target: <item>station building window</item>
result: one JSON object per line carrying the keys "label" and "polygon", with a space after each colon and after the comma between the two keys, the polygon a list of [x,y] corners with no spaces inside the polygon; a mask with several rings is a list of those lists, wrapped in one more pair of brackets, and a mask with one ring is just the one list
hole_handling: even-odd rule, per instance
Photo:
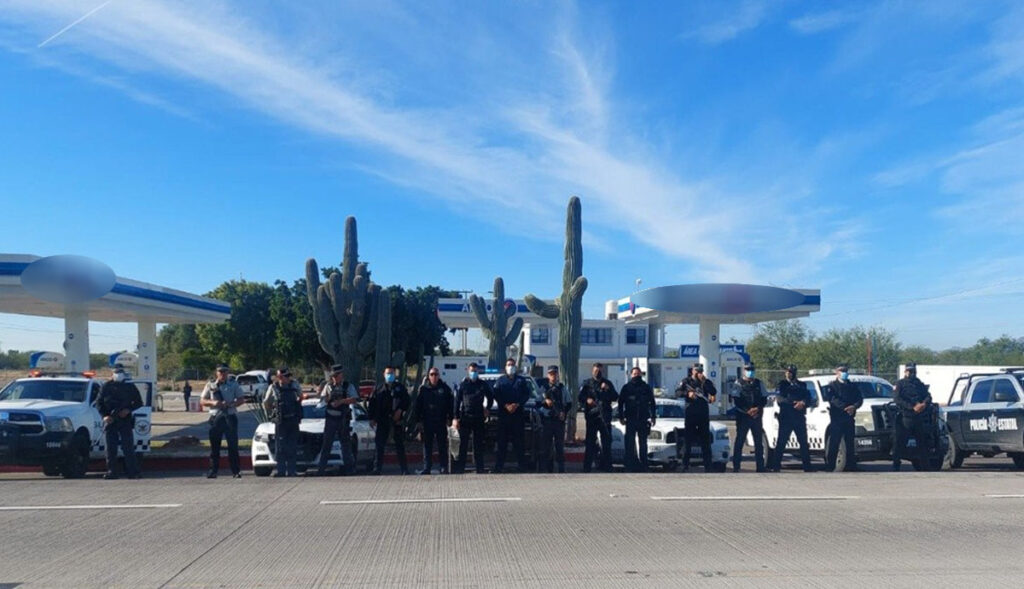
{"label": "station building window", "polygon": [[540,344],[545,345],[550,343],[550,328],[546,326],[539,326],[537,327],[532,327],[530,337],[531,344]]}
{"label": "station building window", "polygon": [[612,345],[612,328],[583,328],[581,331],[581,343],[585,345]]}
{"label": "station building window", "polygon": [[646,344],[647,329],[640,327],[632,327],[626,329],[626,344]]}

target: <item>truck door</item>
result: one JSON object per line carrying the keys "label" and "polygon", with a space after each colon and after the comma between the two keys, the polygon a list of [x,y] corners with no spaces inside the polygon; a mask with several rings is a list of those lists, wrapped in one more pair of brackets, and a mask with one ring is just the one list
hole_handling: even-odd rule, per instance
{"label": "truck door", "polygon": [[90,428],[90,434],[91,452],[94,458],[100,455],[105,446],[104,439],[102,419],[96,406],[96,403],[99,397],[101,386],[98,382],[91,382],[89,386],[89,419],[93,420],[93,424]]}
{"label": "truck door", "polygon": [[134,437],[136,452],[149,452],[152,432],[151,433],[152,421],[152,403],[154,392],[153,382],[139,381],[133,383],[139,391],[143,404],[143,406],[133,412],[135,418],[134,431]]}
{"label": "truck door", "polygon": [[1020,396],[1016,388],[1014,379],[1010,377],[1002,377],[994,380],[991,403],[993,415],[989,417],[989,426],[996,429],[993,438],[1003,450],[1020,450],[1024,444],[1024,435],[1022,435],[1022,418],[1024,414],[1021,409]]}
{"label": "truck door", "polygon": [[825,385],[820,387],[815,381],[804,381],[811,395],[811,407],[808,408],[806,421],[808,433],[808,445],[811,450],[825,450],[824,442],[827,429],[830,420],[828,414],[828,405],[823,398]]}
{"label": "truck door", "polygon": [[969,448],[976,449],[992,445],[988,430],[988,421],[993,384],[993,380],[987,379],[974,382],[968,390],[965,400],[961,423],[961,431],[965,442]]}

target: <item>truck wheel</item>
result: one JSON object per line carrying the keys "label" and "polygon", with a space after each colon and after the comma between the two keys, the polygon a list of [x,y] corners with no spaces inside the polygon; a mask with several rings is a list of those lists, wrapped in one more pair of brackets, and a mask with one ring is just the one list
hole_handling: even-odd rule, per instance
{"label": "truck wheel", "polygon": [[948,442],[948,448],[943,461],[942,469],[945,470],[956,469],[961,468],[965,458],[965,454],[957,445],[954,438],[949,435]]}
{"label": "truck wheel", "polygon": [[680,464],[676,461],[672,460],[664,463],[662,467],[665,472],[673,472],[677,471]]}
{"label": "truck wheel", "polygon": [[53,477],[61,475],[61,467],[60,463],[54,462],[47,462],[42,465],[42,469],[45,476],[49,476]]}
{"label": "truck wheel", "polygon": [[67,479],[74,479],[84,477],[88,469],[89,457],[89,442],[80,436],[76,436],[70,445],[68,453],[60,467],[60,473]]}
{"label": "truck wheel", "polygon": [[1024,470],[1024,453],[1013,453],[1009,455],[1012,458],[1015,468]]}
{"label": "truck wheel", "polygon": [[[848,462],[847,451],[846,445],[844,443],[840,442],[836,456],[835,466],[833,472],[842,472],[846,470]],[[825,440],[826,456],[827,461],[827,452],[830,442],[830,436],[826,436]]]}
{"label": "truck wheel", "polygon": [[265,477],[269,476],[272,472],[272,467],[253,467],[254,474],[258,477]]}
{"label": "truck wheel", "polygon": [[769,443],[769,440],[767,434],[763,434],[762,438],[762,442],[764,454],[764,460],[766,466],[774,464],[774,457],[776,452],[781,451],[777,448],[773,448]]}

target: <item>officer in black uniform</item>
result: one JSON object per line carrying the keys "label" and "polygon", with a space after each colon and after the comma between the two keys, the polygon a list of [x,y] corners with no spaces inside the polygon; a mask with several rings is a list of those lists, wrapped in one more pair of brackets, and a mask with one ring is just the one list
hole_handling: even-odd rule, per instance
{"label": "officer in black uniform", "polygon": [[524,435],[526,416],[525,405],[530,398],[529,386],[525,377],[517,373],[515,360],[511,359],[506,361],[505,372],[497,381],[494,387],[494,397],[497,402],[498,414],[497,450],[494,473],[503,473],[508,444],[511,443],[516,454],[518,470],[525,473],[526,463],[524,445]]}
{"label": "officer in black uniform", "polygon": [[[537,462],[537,472],[554,472],[554,463],[558,463],[558,473],[565,473],[565,460],[564,445],[566,418],[571,404],[567,395],[564,385],[559,379],[559,369],[557,365],[550,365],[547,370],[547,378],[541,386],[543,398],[538,408],[542,429],[542,434],[540,444],[540,456]],[[552,458],[552,448],[555,452]]]}
{"label": "officer in black uniform", "polygon": [[651,426],[656,423],[656,404],[652,388],[643,379],[643,372],[639,366],[634,366],[630,373],[630,379],[620,390],[617,417],[625,427],[625,455],[624,460],[626,470],[632,472],[646,472],[648,466],[647,441]]}
{"label": "officer in black uniform", "polygon": [[857,409],[863,404],[863,397],[858,387],[849,380],[849,371],[847,366],[841,364],[836,370],[836,379],[828,385],[828,397],[830,421],[826,459],[827,469],[835,471],[840,442],[845,445],[847,460],[847,470],[857,470],[854,442],[855,428],[855,416]]}
{"label": "officer in black uniform", "polygon": [[895,384],[894,401],[899,410],[900,416],[896,421],[894,429],[895,435],[892,470],[900,471],[902,453],[908,440],[908,436],[912,431],[919,451],[930,451],[934,444],[931,412],[933,408],[932,399],[927,385],[917,378],[916,363],[909,363],[905,366],[904,377]]}
{"label": "officer in black uniform", "polygon": [[359,401],[358,390],[344,378],[343,366],[339,364],[332,365],[329,382],[324,385],[320,395],[320,402],[324,405],[325,415],[324,430],[317,472],[318,475],[324,475],[334,441],[339,440],[343,464],[336,473],[340,475],[355,473],[354,458],[350,442],[351,434],[350,428],[352,411],[351,406]]}
{"label": "officer in black uniform", "polygon": [[578,396],[578,402],[584,413],[586,428],[586,442],[583,468],[583,472],[591,472],[592,463],[598,459],[598,437],[600,437],[600,456],[599,469],[608,472],[612,471],[611,452],[612,403],[618,401],[618,394],[613,383],[604,376],[604,365],[598,361],[592,365],[592,378],[586,380],[582,383]]}
{"label": "officer in black uniform", "polygon": [[797,379],[797,366],[790,364],[786,369],[786,378],[778,383],[777,389],[778,393],[779,412],[778,416],[779,422],[777,441],[772,463],[771,470],[777,472],[781,471],[781,461],[791,434],[795,434],[799,447],[804,472],[812,471],[807,434],[806,417],[807,408],[813,406],[813,400],[810,392],[805,383]]}
{"label": "officer in black uniform", "polygon": [[416,417],[422,423],[423,455],[424,468],[419,474],[424,475],[431,474],[433,449],[436,441],[439,458],[441,474],[448,474],[449,453],[447,437],[447,428],[452,423],[454,407],[454,397],[450,387],[441,379],[438,368],[429,368],[427,381],[419,387],[416,399]]}
{"label": "officer in black uniform", "polygon": [[470,437],[472,437],[475,466],[477,474],[485,473],[485,425],[489,415],[489,408],[493,399],[493,394],[488,383],[479,378],[479,366],[472,361],[467,368],[467,375],[455,390],[454,425],[459,434],[459,453],[453,468],[454,473],[463,473],[465,469]]}
{"label": "officer in black uniform", "polygon": [[695,444],[700,444],[705,472],[711,472],[712,468],[711,437],[709,415],[709,404],[715,402],[717,391],[713,383],[705,377],[703,364],[697,363],[691,367],[689,376],[680,385],[676,390],[677,397],[681,396],[686,399],[684,434],[682,441],[677,435],[676,442],[677,454],[682,453],[682,462],[684,472],[688,470],[690,465],[690,448]]}
{"label": "officer in black uniform", "polygon": [[141,477],[136,457],[136,452],[133,432],[134,428],[133,411],[141,407],[142,403],[140,392],[136,386],[128,382],[128,376],[119,364],[114,369],[113,377],[102,386],[97,402],[97,409],[103,419],[105,439],[107,470],[104,479],[117,479],[117,452],[119,447],[123,455],[126,474],[129,479],[137,479]]}
{"label": "officer in black uniform", "polygon": [[737,409],[737,427],[733,459],[733,472],[739,472],[742,459],[742,454],[748,432],[750,432],[754,444],[756,472],[765,472],[763,440],[764,436],[762,420],[764,408],[767,400],[763,385],[760,380],[755,377],[756,367],[752,361],[744,366],[744,376],[737,382],[738,390],[733,399],[734,404]]}
{"label": "officer in black uniform", "polygon": [[373,473],[377,475],[381,474],[384,455],[389,435],[393,439],[402,475],[408,474],[404,441],[405,436],[404,419],[410,405],[410,396],[404,385],[397,378],[397,368],[388,365],[383,372],[384,382],[376,387],[369,401],[368,411],[371,424],[375,429],[376,458]]}
{"label": "officer in black uniform", "polygon": [[286,367],[278,368],[276,381],[268,388],[264,401],[264,409],[270,414],[275,425],[275,457],[277,468],[274,477],[297,477],[297,450],[300,424],[302,417],[301,388],[292,378],[290,370]]}

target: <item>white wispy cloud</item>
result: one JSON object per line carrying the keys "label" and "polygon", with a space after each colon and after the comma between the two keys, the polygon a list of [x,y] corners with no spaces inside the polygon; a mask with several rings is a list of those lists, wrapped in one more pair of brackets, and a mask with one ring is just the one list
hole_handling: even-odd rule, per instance
{"label": "white wispy cloud", "polygon": [[792,29],[799,33],[807,35],[819,33],[835,29],[855,20],[856,16],[854,12],[839,10],[831,10],[831,11],[809,14],[790,20],[789,24]]}
{"label": "white wispy cloud", "polygon": [[[114,2],[41,48],[50,59],[89,64],[100,71],[116,66],[126,75],[162,76],[216,89],[233,102],[312,133],[362,147],[366,159],[348,163],[457,207],[466,203],[495,207],[524,227],[560,228],[566,198],[572,193],[583,197],[587,223],[628,232],[636,241],[673,258],[691,261],[697,273],[710,280],[752,280],[777,273],[781,256],[763,253],[801,251],[812,266],[856,250],[857,223],[849,223],[825,233],[827,248],[803,248],[802,227],[819,212],[810,205],[790,214],[793,225],[787,232],[750,231],[750,222],[725,212],[746,207],[779,211],[793,198],[787,187],[746,192],[701,178],[682,178],[667,161],[616,121],[616,105],[610,98],[614,76],[612,40],[581,35],[569,13],[544,30],[541,48],[518,46],[515,51],[533,51],[538,63],[517,63],[514,50],[490,47],[496,32],[486,31],[473,37],[474,46],[487,56],[494,51],[504,68],[485,63],[465,79],[474,91],[498,86],[473,101],[455,92],[455,103],[439,105],[385,81],[399,73],[364,73],[357,53],[340,55],[310,40],[325,36],[323,30],[293,32],[287,36],[228,5],[216,2],[154,2]],[[8,0],[1,19],[41,40],[93,8],[94,3],[47,0]],[[766,14],[762,2],[745,2],[731,23],[720,22],[702,32],[703,39],[725,39],[757,25]],[[396,44],[429,37],[431,45],[448,42],[417,29],[416,19],[397,8],[381,11],[410,29]],[[430,62],[409,45],[392,50],[406,58]],[[123,90],[146,100],[138,90],[126,86]],[[105,73],[98,78],[120,79]],[[438,60],[455,59],[444,53]],[[528,79],[531,84],[508,83]]]}
{"label": "white wispy cloud", "polygon": [[707,22],[702,23],[682,33],[681,38],[692,38],[704,43],[715,45],[735,39],[743,33],[754,29],[761,25],[768,14],[768,3],[763,0],[745,0],[738,4],[722,3],[718,5],[722,10],[727,11],[727,14],[713,17]]}

